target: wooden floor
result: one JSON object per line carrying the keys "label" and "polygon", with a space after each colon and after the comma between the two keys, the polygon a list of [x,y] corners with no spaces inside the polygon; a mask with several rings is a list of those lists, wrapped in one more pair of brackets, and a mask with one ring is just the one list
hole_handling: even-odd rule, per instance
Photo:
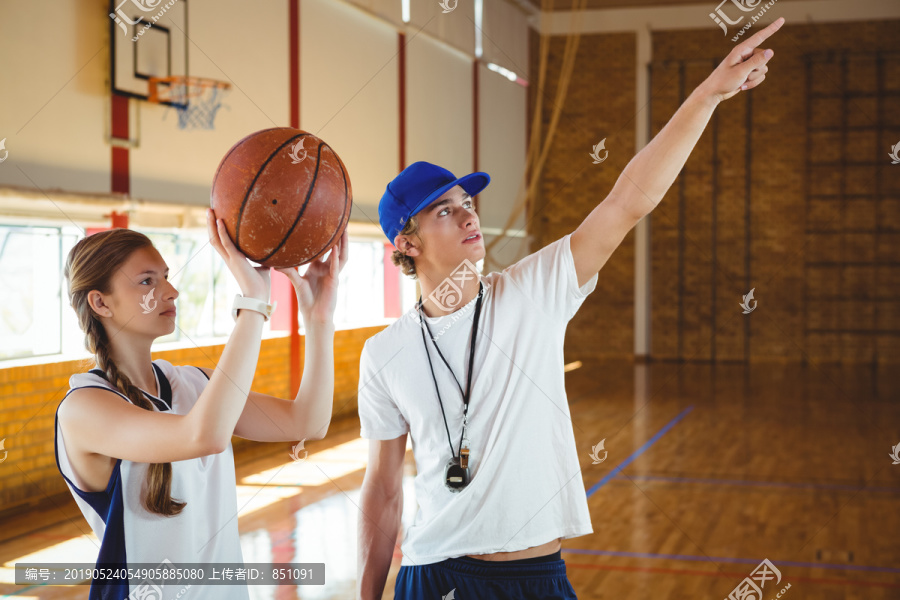
{"label": "wooden floor", "polygon": [[[891,446],[900,443],[900,379],[895,370],[829,366],[665,364],[639,365],[617,362],[587,362],[567,374],[567,387],[594,533],[565,542],[563,553],[570,578],[580,599],[724,599],[766,559],[780,572],[780,582],[766,581],[762,598],[812,599],[888,600],[900,598],[900,465],[892,465]],[[251,587],[251,598],[306,599],[354,598],[358,504],[367,444],[358,437],[358,422],[335,422],[326,440],[308,444],[309,458],[296,464],[289,459],[290,445],[272,444],[275,454],[238,466],[241,543],[245,562],[325,562],[327,585],[271,588]],[[88,586],[21,587],[13,585],[11,566],[16,562],[92,561],[98,547],[71,499],[64,506],[0,523],[0,593],[13,598],[85,598]],[[403,523],[410,523],[416,507],[412,488],[413,464],[408,452]],[[591,448],[603,439],[608,456],[602,463],[592,465]],[[400,556],[396,553],[385,598],[389,599]]]}

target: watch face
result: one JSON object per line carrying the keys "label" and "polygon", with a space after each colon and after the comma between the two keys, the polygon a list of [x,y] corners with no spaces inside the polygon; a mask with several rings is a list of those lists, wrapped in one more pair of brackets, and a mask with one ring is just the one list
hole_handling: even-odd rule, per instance
{"label": "watch face", "polygon": [[459,492],[469,484],[469,478],[468,469],[462,468],[458,458],[454,457],[447,464],[445,468],[445,484],[451,492]]}

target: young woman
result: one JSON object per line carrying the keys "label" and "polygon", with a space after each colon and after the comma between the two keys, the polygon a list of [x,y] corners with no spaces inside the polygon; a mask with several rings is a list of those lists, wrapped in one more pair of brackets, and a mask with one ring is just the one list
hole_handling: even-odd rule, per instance
{"label": "young woman", "polygon": [[[235,247],[222,224],[210,209],[206,218],[211,244],[237,280],[244,298],[236,298],[235,326],[214,370],[174,365],[162,359],[151,360],[151,343],[175,329],[177,290],[169,283],[166,264],[147,236],[124,228],[106,231],[81,239],[70,251],[65,269],[70,302],[77,315],[97,368],[70,377],[70,389],[56,411],[56,454],[58,467],[88,523],[101,541],[97,563],[121,568],[136,563],[162,563],[243,563],[238,533],[236,487],[231,435],[267,442],[319,439],[325,435],[331,418],[333,389],[333,317],[339,273],[348,258],[346,231],[327,259],[315,261],[302,277],[296,268],[280,269],[293,283],[306,330],[304,371],[297,399],[288,400],[250,391],[259,355],[262,326],[267,318],[270,283],[268,268],[254,267]],[[124,598],[147,583],[125,577],[91,584],[90,598]],[[225,585],[191,586],[189,598],[248,599],[247,586]],[[176,597],[185,586],[165,586],[153,597]]]}

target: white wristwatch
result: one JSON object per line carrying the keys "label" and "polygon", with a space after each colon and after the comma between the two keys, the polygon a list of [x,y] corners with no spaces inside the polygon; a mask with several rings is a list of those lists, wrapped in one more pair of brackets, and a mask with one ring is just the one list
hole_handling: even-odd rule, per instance
{"label": "white wristwatch", "polygon": [[268,321],[278,303],[274,301],[272,304],[268,304],[261,300],[254,298],[248,298],[239,294],[235,296],[232,308],[232,315],[236,322],[239,309],[243,309],[252,310],[260,313],[264,316],[264,320]]}

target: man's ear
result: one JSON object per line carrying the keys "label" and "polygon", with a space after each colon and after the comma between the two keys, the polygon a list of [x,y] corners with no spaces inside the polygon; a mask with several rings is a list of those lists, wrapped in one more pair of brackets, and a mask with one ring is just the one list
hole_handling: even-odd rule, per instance
{"label": "man's ear", "polygon": [[394,243],[395,247],[403,254],[410,257],[415,257],[422,253],[419,248],[415,243],[410,236],[404,235],[399,235],[395,238]]}

